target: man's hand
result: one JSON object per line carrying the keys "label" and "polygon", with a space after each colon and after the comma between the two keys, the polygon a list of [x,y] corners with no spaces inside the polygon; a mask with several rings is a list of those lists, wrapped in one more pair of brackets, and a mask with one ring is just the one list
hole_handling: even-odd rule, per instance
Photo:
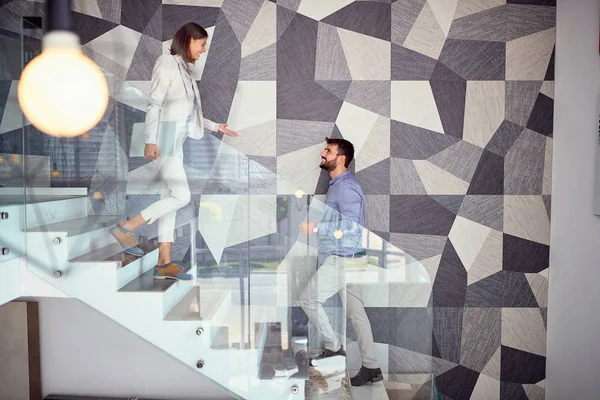
{"label": "man's hand", "polygon": [[147,144],[145,145],[144,154],[144,158],[146,158],[154,160],[160,157],[160,152],[158,146],[155,144]]}
{"label": "man's hand", "polygon": [[309,236],[314,234],[314,233],[313,229],[318,226],[316,222],[301,222],[299,226],[299,230],[302,235]]}
{"label": "man's hand", "polygon": [[238,133],[227,128],[228,126],[228,124],[219,124],[219,132],[232,137],[237,137],[238,135]]}

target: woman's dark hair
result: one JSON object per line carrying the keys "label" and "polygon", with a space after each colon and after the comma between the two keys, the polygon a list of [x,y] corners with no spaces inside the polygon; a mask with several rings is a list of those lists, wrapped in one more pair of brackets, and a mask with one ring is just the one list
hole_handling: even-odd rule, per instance
{"label": "woman's dark hair", "polygon": [[347,169],[350,164],[354,157],[354,147],[352,143],[347,140],[343,139],[338,139],[330,138],[326,137],[325,140],[328,145],[331,144],[337,146],[337,155],[341,156],[345,156],[345,166]]}
{"label": "woman's dark hair", "polygon": [[195,23],[191,22],[184,25],[175,33],[170,49],[170,55],[180,55],[185,62],[194,62],[194,60],[190,59],[189,52],[189,46],[192,38],[197,40],[208,37],[207,31],[202,27]]}

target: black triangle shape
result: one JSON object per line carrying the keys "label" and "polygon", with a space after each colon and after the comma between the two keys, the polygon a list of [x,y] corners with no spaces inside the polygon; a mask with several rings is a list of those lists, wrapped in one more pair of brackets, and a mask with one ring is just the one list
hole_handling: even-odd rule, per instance
{"label": "black triangle shape", "polygon": [[78,33],[82,44],[85,44],[102,35],[116,27],[118,24],[88,15],[77,12],[72,12],[73,30]]}
{"label": "black triangle shape", "polygon": [[205,28],[211,27],[216,25],[217,18],[221,9],[217,7],[189,6],[183,5],[169,5],[162,5],[162,20],[163,24],[162,31],[162,41],[166,41],[172,39],[177,30],[187,22],[193,21]]}
{"label": "black triangle shape", "polygon": [[391,5],[377,2],[354,2],[326,17],[321,22],[352,31],[388,41],[391,41]]}
{"label": "black triangle shape", "polygon": [[438,61],[435,67],[431,76],[430,81],[462,81],[466,82],[466,79],[462,77],[448,67],[442,63]]}
{"label": "black triangle shape", "polygon": [[142,33],[150,22],[161,5],[161,0],[122,0],[121,11],[121,25],[125,26],[138,32]]}
{"label": "black triangle shape", "polygon": [[554,81],[555,79],[555,48],[554,48],[551,56],[545,76],[544,80],[549,81]]}
{"label": "black triangle shape", "polygon": [[552,136],[553,132],[554,99],[547,96],[542,93],[539,93],[534,106],[527,123],[527,128],[546,136]]}
{"label": "black triangle shape", "polygon": [[467,192],[468,195],[504,195],[504,157],[498,155],[486,150],[484,150],[481,157]]}

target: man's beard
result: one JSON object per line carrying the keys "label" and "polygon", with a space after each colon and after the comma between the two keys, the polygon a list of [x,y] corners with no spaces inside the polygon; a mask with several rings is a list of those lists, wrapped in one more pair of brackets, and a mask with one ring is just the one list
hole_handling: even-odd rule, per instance
{"label": "man's beard", "polygon": [[331,160],[333,161],[325,161],[323,164],[323,161],[320,165],[320,168],[330,172],[336,169],[335,160]]}

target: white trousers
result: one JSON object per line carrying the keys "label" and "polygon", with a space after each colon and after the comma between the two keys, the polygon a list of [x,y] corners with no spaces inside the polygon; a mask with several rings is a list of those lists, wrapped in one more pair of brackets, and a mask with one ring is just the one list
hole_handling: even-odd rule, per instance
{"label": "white trousers", "polygon": [[361,287],[357,285],[345,286],[345,266],[363,266],[368,262],[367,257],[351,258],[345,258],[337,256],[329,256],[311,278],[308,284],[299,297],[299,302],[311,322],[324,339],[325,347],[330,350],[336,351],[341,347],[341,342],[331,325],[322,303],[346,287],[346,293],[341,296],[343,300],[347,316],[357,337],[357,341],[362,361],[362,365],[368,368],[378,368],[378,363],[375,357],[373,336],[370,322],[365,312]]}
{"label": "white trousers", "polygon": [[158,242],[173,242],[176,217],[176,211],[189,204],[191,196],[188,183],[184,168],[183,159],[183,151],[178,151],[174,156],[162,156],[153,161],[157,168],[161,180],[160,199],[141,211],[142,217],[150,224],[158,219]]}

